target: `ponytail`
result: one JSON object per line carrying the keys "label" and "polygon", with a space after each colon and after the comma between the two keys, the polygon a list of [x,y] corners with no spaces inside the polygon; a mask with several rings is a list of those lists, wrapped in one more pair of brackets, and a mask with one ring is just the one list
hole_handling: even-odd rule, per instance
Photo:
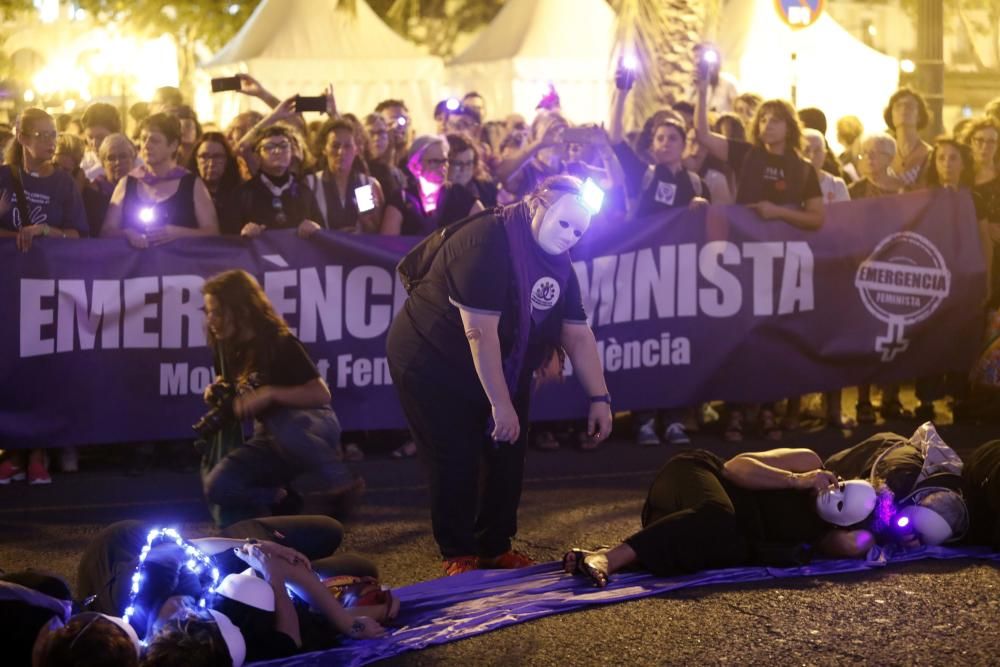
{"label": "ponytail", "polygon": [[24,150],[20,140],[23,134],[33,129],[38,122],[45,120],[52,120],[51,116],[42,109],[35,107],[29,107],[22,112],[15,125],[15,135],[8,145],[4,155],[5,164],[23,169],[24,157]]}

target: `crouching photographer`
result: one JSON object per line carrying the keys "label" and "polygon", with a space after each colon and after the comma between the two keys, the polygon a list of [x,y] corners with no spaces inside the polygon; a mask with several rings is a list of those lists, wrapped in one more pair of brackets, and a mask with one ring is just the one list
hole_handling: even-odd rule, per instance
{"label": "crouching photographer", "polygon": [[[230,270],[208,279],[203,288],[208,339],[215,352],[214,367],[221,373],[204,394],[210,409],[194,426],[208,448],[203,452],[203,485],[207,501],[217,506],[216,519],[222,526],[248,517],[300,512],[306,502],[316,512],[332,512],[336,502],[360,491],[362,481],[354,480],[342,462],[339,422],[330,406],[331,394],[307,352],[275,310],[254,278],[243,270]],[[242,421],[254,419],[253,435],[242,445]]]}

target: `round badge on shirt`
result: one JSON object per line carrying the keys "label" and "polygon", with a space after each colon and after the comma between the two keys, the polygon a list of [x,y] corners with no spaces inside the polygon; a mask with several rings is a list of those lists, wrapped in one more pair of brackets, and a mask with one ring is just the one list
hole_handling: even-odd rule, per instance
{"label": "round badge on shirt", "polygon": [[557,302],[560,295],[560,288],[558,282],[553,278],[547,276],[538,279],[532,288],[531,293],[531,303],[533,307],[542,310],[550,310]]}

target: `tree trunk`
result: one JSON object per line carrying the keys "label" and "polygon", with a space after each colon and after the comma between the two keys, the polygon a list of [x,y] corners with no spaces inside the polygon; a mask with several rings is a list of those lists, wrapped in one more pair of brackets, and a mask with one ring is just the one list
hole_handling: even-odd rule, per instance
{"label": "tree trunk", "polygon": [[717,4],[717,0],[615,0],[614,5],[618,12],[616,24],[616,46],[635,55],[639,63],[636,82],[626,107],[625,124],[626,129],[641,127],[645,120],[655,112],[680,100],[687,85],[691,80],[694,67],[692,49],[701,40],[705,24],[705,11],[708,3]]}

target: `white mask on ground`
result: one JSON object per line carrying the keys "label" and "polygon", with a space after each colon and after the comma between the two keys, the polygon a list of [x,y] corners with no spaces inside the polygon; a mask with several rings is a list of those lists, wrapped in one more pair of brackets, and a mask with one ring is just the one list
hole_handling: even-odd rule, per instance
{"label": "white mask on ground", "polygon": [[818,494],[816,500],[816,506],[817,514],[826,522],[839,526],[850,526],[863,520],[873,511],[876,505],[876,493],[871,484],[863,480],[850,480],[839,485],[829,487]]}
{"label": "white mask on ground", "polygon": [[546,210],[537,230],[536,239],[540,247],[547,253],[553,255],[559,255],[571,249],[580,239],[590,226],[591,215],[577,196],[568,193],[561,196]]}

